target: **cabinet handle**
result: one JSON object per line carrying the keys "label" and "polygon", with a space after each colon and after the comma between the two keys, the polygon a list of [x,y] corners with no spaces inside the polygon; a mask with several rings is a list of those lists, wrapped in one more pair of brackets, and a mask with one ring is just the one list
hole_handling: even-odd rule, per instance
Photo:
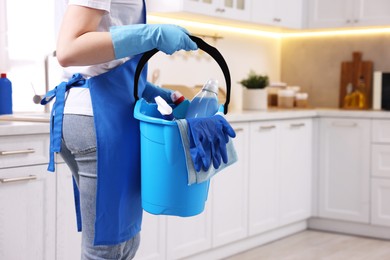
{"label": "cabinet handle", "polygon": [[241,132],[245,130],[242,128],[235,128],[234,131],[237,132]]}
{"label": "cabinet handle", "polygon": [[358,23],[359,21],[360,20],[356,19],[355,18],[354,23]]}
{"label": "cabinet handle", "polygon": [[289,127],[301,127],[305,126],[305,123],[294,123],[289,125],[291,126]]}
{"label": "cabinet handle", "polygon": [[265,130],[272,129],[276,127],[275,125],[271,125],[267,126],[261,126],[260,125],[259,130]]}
{"label": "cabinet handle", "polygon": [[333,127],[334,126],[341,127],[356,127],[358,124],[354,122],[350,123],[352,122],[332,122]]}
{"label": "cabinet handle", "polygon": [[215,12],[222,13],[226,12],[225,11],[225,9],[223,8],[216,8]]}
{"label": "cabinet handle", "polygon": [[25,181],[36,180],[37,178],[37,176],[35,175],[30,175],[28,176],[21,177],[9,178],[0,178],[0,182],[3,183],[7,183],[18,182]]}
{"label": "cabinet handle", "polygon": [[346,23],[351,23],[351,20],[348,19],[347,21],[346,19]]}
{"label": "cabinet handle", "polygon": [[8,155],[23,154],[33,153],[36,151],[33,149],[25,149],[27,150],[22,150],[6,151],[0,151],[0,156]]}
{"label": "cabinet handle", "polygon": [[281,19],[279,18],[274,18],[273,21],[276,22],[281,22]]}

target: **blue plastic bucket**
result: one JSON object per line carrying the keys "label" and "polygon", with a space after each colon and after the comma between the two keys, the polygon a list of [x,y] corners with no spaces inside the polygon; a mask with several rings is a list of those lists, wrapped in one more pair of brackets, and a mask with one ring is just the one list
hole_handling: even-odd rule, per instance
{"label": "blue plastic bucket", "polygon": [[[140,121],[141,145],[141,189],[142,205],[144,210],[150,213],[158,215],[170,215],[186,217],[196,215],[203,212],[208,195],[209,185],[209,181],[188,185],[188,175],[184,149],[182,143],[179,129],[176,122],[164,120],[157,109],[157,105],[149,103],[142,99],[138,100],[138,81],[141,73],[148,60],[159,50],[153,49],[143,54],[136,69],[134,79],[134,96],[137,101],[134,111],[134,117]],[[230,95],[231,81],[229,69],[223,57],[217,49],[209,45],[201,39],[194,36],[190,36],[200,49],[206,52],[215,60],[222,70],[225,78],[226,86],[226,100],[224,106],[224,113],[227,113],[230,100]]]}
{"label": "blue plastic bucket", "polygon": [[144,210],[150,213],[159,215],[192,216],[199,214],[203,212],[208,195],[209,181],[198,184],[188,185],[188,175],[185,156],[179,130],[176,122],[162,119],[155,104],[148,103],[142,99],[136,102],[134,115],[140,122],[141,144],[141,189],[142,205]]}

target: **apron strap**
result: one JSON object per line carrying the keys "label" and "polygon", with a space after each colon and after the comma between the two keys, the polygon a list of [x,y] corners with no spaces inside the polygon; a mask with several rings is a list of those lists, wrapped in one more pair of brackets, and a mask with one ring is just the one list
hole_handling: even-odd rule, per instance
{"label": "apron strap", "polygon": [[48,171],[54,172],[55,168],[54,157],[54,153],[62,151],[61,150],[62,134],[63,114],[65,102],[65,94],[70,88],[75,87],[85,87],[86,80],[82,76],[81,74],[74,74],[72,78],[67,82],[63,82],[45,95],[41,101],[41,104],[44,105],[56,98],[56,100],[54,104],[51,112],[50,127],[50,145],[49,162]]}

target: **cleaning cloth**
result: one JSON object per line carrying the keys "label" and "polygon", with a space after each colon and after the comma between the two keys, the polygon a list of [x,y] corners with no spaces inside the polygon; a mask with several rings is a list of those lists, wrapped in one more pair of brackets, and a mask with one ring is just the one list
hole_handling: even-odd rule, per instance
{"label": "cleaning cloth", "polygon": [[236,162],[238,159],[237,154],[235,149],[231,138],[229,136],[229,141],[226,145],[228,159],[227,163],[221,162],[221,165],[216,169],[211,165],[207,171],[202,169],[198,172],[196,172],[190,153],[190,143],[188,135],[188,125],[186,119],[180,119],[176,120],[179,130],[185,154],[187,171],[188,175],[188,185],[191,185],[195,183],[201,183],[208,180],[222,170]]}

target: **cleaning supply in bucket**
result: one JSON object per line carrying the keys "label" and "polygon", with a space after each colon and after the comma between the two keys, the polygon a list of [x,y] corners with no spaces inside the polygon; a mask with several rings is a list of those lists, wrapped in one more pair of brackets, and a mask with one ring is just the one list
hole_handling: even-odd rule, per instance
{"label": "cleaning supply in bucket", "polygon": [[10,80],[7,77],[6,73],[1,73],[0,84],[0,115],[7,114],[12,114],[12,84]]}
{"label": "cleaning supply in bucket", "polygon": [[[238,159],[237,154],[232,141],[232,137],[228,136],[228,141],[226,144],[226,158],[216,167],[215,163],[206,170],[201,167],[198,171],[196,169],[192,159],[190,149],[191,151],[190,139],[188,135],[188,124],[187,119],[180,119],[176,121],[179,129],[185,155],[186,163],[188,178],[188,185],[199,184],[209,180],[212,177],[222,170],[231,165],[235,163]],[[234,131],[233,129],[230,130]]]}
{"label": "cleaning supply in bucket", "polygon": [[161,114],[163,118],[163,119],[171,121],[175,118],[174,117],[172,113],[173,109],[172,108],[164,99],[159,96],[158,95],[155,99],[157,105],[157,109]]}
{"label": "cleaning supply in bucket", "polygon": [[175,105],[176,105],[173,110],[173,114],[174,118],[178,119],[182,119],[185,118],[190,102],[187,98],[186,100],[185,97],[178,91],[176,91],[171,94],[171,98]]}
{"label": "cleaning supply in bucket", "polygon": [[209,79],[205,84],[200,92],[192,99],[187,112],[186,118],[190,118],[207,117],[212,116],[218,112],[219,105],[218,96],[217,98],[218,92],[218,81],[214,79]]}

